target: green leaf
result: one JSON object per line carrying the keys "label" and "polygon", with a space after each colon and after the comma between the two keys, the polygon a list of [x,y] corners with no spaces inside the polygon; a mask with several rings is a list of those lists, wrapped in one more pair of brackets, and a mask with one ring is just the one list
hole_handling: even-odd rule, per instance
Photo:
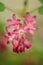
{"label": "green leaf", "polygon": [[43,6],[41,6],[38,10],[39,14],[43,15]]}
{"label": "green leaf", "polygon": [[39,0],[40,1],[43,5],[43,0]]}
{"label": "green leaf", "polygon": [[0,3],[0,12],[4,11],[6,7],[5,6],[1,1]]}

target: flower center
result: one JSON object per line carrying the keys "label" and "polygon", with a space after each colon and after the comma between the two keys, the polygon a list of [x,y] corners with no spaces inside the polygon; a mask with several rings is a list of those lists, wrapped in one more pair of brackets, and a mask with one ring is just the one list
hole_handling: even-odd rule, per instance
{"label": "flower center", "polygon": [[20,31],[19,29],[19,34],[22,35],[26,32],[25,31],[21,29]]}
{"label": "flower center", "polygon": [[12,38],[9,38],[9,42],[12,42]]}
{"label": "flower center", "polygon": [[29,28],[31,28],[32,30],[33,26],[32,24],[31,24],[29,24]]}

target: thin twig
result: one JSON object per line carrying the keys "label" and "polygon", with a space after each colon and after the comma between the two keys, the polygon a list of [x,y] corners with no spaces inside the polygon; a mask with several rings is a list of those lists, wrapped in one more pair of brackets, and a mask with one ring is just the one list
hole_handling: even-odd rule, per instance
{"label": "thin twig", "polygon": [[32,13],[39,9],[41,6],[37,8],[29,12]]}

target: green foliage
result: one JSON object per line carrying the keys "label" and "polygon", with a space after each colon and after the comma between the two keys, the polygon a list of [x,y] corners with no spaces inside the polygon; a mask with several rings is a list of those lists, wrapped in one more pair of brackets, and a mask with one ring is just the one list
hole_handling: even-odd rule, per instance
{"label": "green foliage", "polygon": [[43,0],[39,0],[40,1],[43,5]]}
{"label": "green foliage", "polygon": [[43,15],[43,6],[41,6],[38,10],[39,14]]}
{"label": "green foliage", "polygon": [[1,1],[0,3],[0,12],[4,11],[6,7],[5,6]]}
{"label": "green foliage", "polygon": [[4,21],[0,20],[0,36],[5,30],[5,26],[7,25]]}

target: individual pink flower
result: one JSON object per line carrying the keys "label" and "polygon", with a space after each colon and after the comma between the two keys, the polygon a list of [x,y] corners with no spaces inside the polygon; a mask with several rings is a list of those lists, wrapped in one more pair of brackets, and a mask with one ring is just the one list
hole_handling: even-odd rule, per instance
{"label": "individual pink flower", "polygon": [[28,11],[24,17],[23,15],[23,19],[26,24],[30,24],[28,23],[32,24],[36,24],[35,18],[37,17],[35,16],[31,16],[29,12]]}
{"label": "individual pink flower", "polygon": [[33,35],[34,34],[34,30],[35,30],[39,29],[37,28],[35,18],[37,17],[33,16],[33,18],[30,14],[30,13],[27,12],[25,16],[23,16],[23,19],[26,25],[25,29],[28,30],[26,31]]}
{"label": "individual pink flower", "polygon": [[4,37],[7,38],[7,44],[11,43],[14,39],[15,38],[15,34],[13,34],[10,32],[7,33],[6,34],[5,32]]}
{"label": "individual pink flower", "polygon": [[12,19],[8,19],[7,22],[8,22],[8,26],[6,26],[6,31],[10,32],[8,31],[11,29],[13,29],[17,27],[18,25],[19,23],[20,25],[20,19],[17,19],[15,14],[13,14]]}
{"label": "individual pink flower", "polygon": [[8,19],[7,21],[9,25],[13,25],[16,24],[16,25],[20,23],[20,19],[16,19],[16,15],[14,14],[13,13],[12,19]]}
{"label": "individual pink flower", "polygon": [[29,23],[26,27],[25,25],[25,30],[31,34],[32,35],[34,35],[34,31],[38,29],[36,25],[35,27],[34,25]]}

